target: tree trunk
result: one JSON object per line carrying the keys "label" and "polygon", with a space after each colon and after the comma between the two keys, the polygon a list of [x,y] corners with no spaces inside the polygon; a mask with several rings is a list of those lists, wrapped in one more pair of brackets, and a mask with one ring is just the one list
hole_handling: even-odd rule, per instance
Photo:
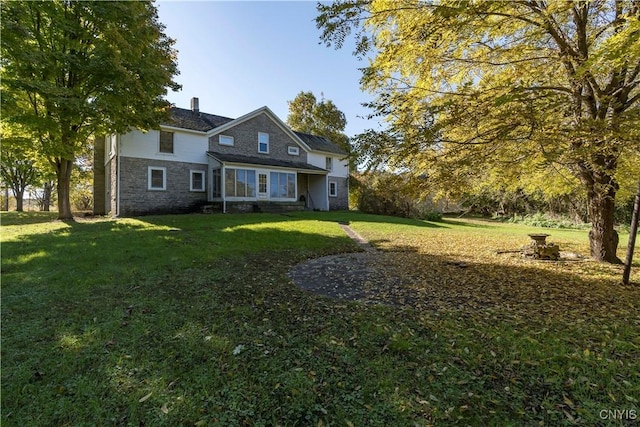
{"label": "tree trunk", "polygon": [[58,199],[58,206],[59,214],[58,219],[63,220],[73,220],[70,203],[70,180],[73,164],[73,160],[58,158],[56,161],[57,189]]}
{"label": "tree trunk", "polygon": [[24,193],[24,189],[21,190],[23,191],[17,190],[17,192],[14,188],[14,195],[16,199],[16,211],[18,212],[22,212],[24,211],[23,207]]}
{"label": "tree trunk", "polygon": [[43,188],[42,209],[44,211],[48,212],[50,211],[51,199],[51,195],[53,190],[53,186],[54,186],[53,182],[45,182]]}
{"label": "tree trunk", "polygon": [[639,180],[637,193],[635,198],[633,212],[631,221],[630,232],[628,243],[627,252],[625,261],[625,265],[623,273],[623,284],[628,285],[630,276],[631,266],[632,262],[639,219],[640,213],[640,182]]}
{"label": "tree trunk", "polygon": [[592,227],[589,233],[590,249],[591,256],[597,261],[618,264],[623,263],[616,255],[619,239],[618,234],[614,228],[615,195],[616,191],[614,186],[608,185],[606,192],[598,191],[592,187],[588,192],[588,199],[589,215],[592,225]]}

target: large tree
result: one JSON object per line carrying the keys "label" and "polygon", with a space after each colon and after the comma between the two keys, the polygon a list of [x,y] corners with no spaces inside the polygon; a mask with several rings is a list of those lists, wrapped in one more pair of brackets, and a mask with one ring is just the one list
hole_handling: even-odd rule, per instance
{"label": "large tree", "polygon": [[132,127],[146,129],[157,126],[166,111],[167,103],[163,98],[168,88],[179,89],[173,78],[178,73],[173,40],[163,33],[164,27],[159,23],[155,6],[150,2],[93,2],[66,0],[48,1],[7,1],[1,3],[2,23],[1,70],[3,100],[3,121],[17,123],[29,130],[40,154],[47,158],[56,171],[59,214],[60,219],[72,219],[69,197],[70,179],[76,155],[87,145],[90,135],[107,132],[122,132]]}
{"label": "large tree", "polygon": [[318,101],[312,92],[306,92],[300,91],[293,100],[288,102],[289,108],[289,114],[287,118],[287,124],[294,130],[301,132],[322,136],[332,141],[342,148],[347,152],[351,152],[350,148],[349,139],[344,132],[347,122],[344,113],[338,109],[332,101],[323,99]]}
{"label": "large tree", "polygon": [[[589,234],[591,255],[599,261],[619,262],[616,252],[618,239],[614,226],[614,210],[620,164],[625,157],[635,159],[640,147],[640,3],[636,0],[566,1],[477,1],[346,0],[319,6],[318,26],[326,43],[340,47],[352,32],[356,38],[356,55],[371,56],[369,66],[363,69],[362,88],[377,94],[373,113],[386,118],[389,127],[377,144],[372,132],[363,140],[369,156],[392,156],[398,163],[427,170],[440,163],[456,180],[457,166],[480,173],[502,170],[513,179],[542,170],[570,174],[581,186],[586,194],[592,228]],[[630,164],[634,171],[640,170],[637,164]]]}
{"label": "large tree", "polygon": [[32,145],[32,141],[22,132],[15,126],[2,126],[2,132],[0,132],[0,137],[2,140],[2,149],[0,153],[0,176],[7,187],[10,188],[16,199],[16,210],[22,212],[23,208],[24,193],[27,187],[37,184],[40,174],[37,165],[37,160]]}

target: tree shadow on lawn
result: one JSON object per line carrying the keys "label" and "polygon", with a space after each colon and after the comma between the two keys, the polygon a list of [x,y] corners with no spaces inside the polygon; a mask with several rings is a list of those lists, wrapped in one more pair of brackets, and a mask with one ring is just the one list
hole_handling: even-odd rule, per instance
{"label": "tree shadow on lawn", "polygon": [[499,224],[503,224],[501,222],[487,218],[472,218],[444,217],[440,222],[449,226],[464,227],[470,228],[489,229],[495,229],[499,228]]}
{"label": "tree shadow on lawn", "polygon": [[[44,285],[46,281],[67,282],[81,281],[83,285],[98,281],[109,281],[113,275],[121,276],[128,271],[143,271],[147,269],[191,267],[215,262],[218,257],[240,256],[265,250],[297,250],[303,258],[317,253],[323,254],[358,250],[356,245],[341,230],[329,235],[311,230],[299,231],[293,228],[281,228],[267,224],[282,222],[282,217],[275,215],[263,216],[255,215],[227,217],[220,221],[209,221],[210,216],[199,216],[191,218],[187,215],[182,216],[146,217],[133,219],[81,222],[68,222],[65,227],[31,234],[18,235],[15,239],[3,242],[2,270],[4,291],[9,291],[14,280],[10,274],[19,273],[19,278]],[[249,228],[243,227],[252,224],[266,224],[259,228]]]}
{"label": "tree shadow on lawn", "polygon": [[[444,352],[442,356],[404,350],[400,339],[376,323],[397,323],[390,310],[324,301],[297,290],[284,277],[289,267],[309,257],[353,250],[355,246],[348,237],[278,229],[274,224],[255,229],[240,226],[253,218],[239,217],[215,223],[185,220],[181,228],[174,217],[70,224],[69,229],[32,235],[3,244],[3,371],[3,425],[52,425],[100,423],[186,425],[201,423],[239,425],[257,420],[285,425],[310,424],[309,420],[350,420],[357,425],[409,425],[420,417],[423,406],[405,411],[404,403],[428,398],[438,388],[460,380],[455,375],[428,382],[415,376],[435,360],[443,366],[455,355],[443,333],[412,324],[408,328]],[[492,314],[477,319],[495,323],[493,316],[510,316],[525,321],[558,317],[567,322],[589,320],[591,315],[616,317],[619,322],[638,323],[638,289],[624,288],[628,295],[611,286],[580,281],[580,276],[564,272],[549,272],[536,265],[511,266],[469,262],[465,268],[454,258],[419,254],[401,247],[395,252],[376,252],[364,265],[359,253],[337,255],[331,268],[305,270],[310,278],[327,280],[351,267],[372,269],[355,275],[353,280],[369,277],[372,283],[361,285],[368,302],[415,308],[430,313]],[[258,241],[269,242],[271,251],[255,248]],[[471,390],[478,396],[484,386],[478,382]],[[466,402],[453,399],[452,405],[458,407]],[[541,276],[550,280],[538,287]],[[26,256],[42,250],[40,257]],[[420,386],[425,396],[413,392]],[[515,411],[506,418],[518,419]]]}
{"label": "tree shadow on lawn", "polygon": [[379,223],[401,225],[407,225],[426,228],[437,228],[448,227],[443,225],[446,221],[438,222],[409,218],[396,217],[392,216],[369,214],[356,211],[342,211],[316,212],[304,211],[302,212],[294,212],[284,215],[291,218],[316,220],[320,221],[335,222],[342,223],[348,225],[352,222],[360,222]]}
{"label": "tree shadow on lawn", "polygon": [[[297,299],[307,299],[301,292],[294,296],[282,273],[293,263],[312,256],[356,249],[348,236],[327,236],[268,226],[258,229],[219,226],[216,233],[196,227],[197,223],[178,229],[170,220],[147,222],[139,220],[72,223],[62,230],[31,235],[3,244],[3,287],[2,310],[3,336],[3,425],[38,424],[49,425],[80,424],[117,419],[119,423],[185,425],[225,415],[230,426],[248,423],[253,419],[288,419],[290,424],[301,423],[313,408],[333,402],[337,379],[318,392],[306,372],[315,368],[317,354],[301,354],[297,363],[288,356],[310,340],[299,333],[289,307],[299,312]],[[275,352],[283,348],[280,362],[270,365],[264,349]],[[257,241],[269,242],[270,252],[254,249]],[[267,327],[267,320],[291,331],[284,338],[276,326]],[[263,393],[283,395],[261,404]],[[246,351],[233,353],[238,343],[245,343]],[[363,385],[357,375],[352,378],[353,388]],[[387,404],[386,410],[401,416],[400,411]],[[303,364],[304,372],[298,376],[296,363]],[[277,301],[265,301],[273,292],[277,293]],[[334,357],[333,351],[326,350],[323,359]],[[331,359],[324,361],[328,367],[340,363]],[[304,325],[316,327],[318,323],[310,319]],[[269,319],[273,309],[281,318]],[[334,410],[340,410],[341,402],[336,400]],[[161,408],[172,410],[165,418]],[[41,250],[40,256],[28,256]],[[274,384],[283,384],[275,392]]]}
{"label": "tree shadow on lawn", "polygon": [[[76,232],[84,229],[88,231],[99,230],[107,224],[115,224],[114,231],[122,227],[136,227],[131,225],[122,225],[123,221],[132,220],[171,228],[175,231],[191,228],[197,228],[203,230],[218,230],[230,227],[246,226],[265,223],[276,223],[286,221],[314,220],[324,222],[348,224],[352,221],[406,225],[433,228],[440,228],[447,223],[446,219],[438,223],[422,220],[360,213],[355,211],[334,211],[328,212],[306,211],[296,211],[298,212],[279,213],[202,214],[196,213],[165,215],[153,215],[116,219],[102,216],[76,217],[72,220],[63,222],[71,227],[71,231]],[[56,219],[58,213],[52,212],[25,212],[21,213],[9,212],[1,215],[2,226],[23,225],[52,222],[61,222]]]}

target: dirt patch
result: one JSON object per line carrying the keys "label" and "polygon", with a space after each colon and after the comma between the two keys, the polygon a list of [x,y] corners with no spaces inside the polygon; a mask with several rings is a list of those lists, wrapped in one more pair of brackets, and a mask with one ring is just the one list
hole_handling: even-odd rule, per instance
{"label": "dirt patch", "polygon": [[406,253],[375,251],[371,251],[334,255],[310,260],[294,266],[288,273],[289,278],[299,287],[310,292],[333,298],[356,301],[367,303],[379,303],[395,305],[403,305],[413,302],[416,295],[412,293],[412,288],[416,281],[415,273],[408,262],[408,257],[412,258],[419,255]]}
{"label": "dirt patch", "polygon": [[313,259],[297,265],[290,270],[289,276],[294,283],[301,288],[319,294],[339,299],[358,300],[366,299],[364,284],[373,280],[380,280],[382,273],[376,264],[382,254],[371,252],[357,252],[359,253],[340,254]]}

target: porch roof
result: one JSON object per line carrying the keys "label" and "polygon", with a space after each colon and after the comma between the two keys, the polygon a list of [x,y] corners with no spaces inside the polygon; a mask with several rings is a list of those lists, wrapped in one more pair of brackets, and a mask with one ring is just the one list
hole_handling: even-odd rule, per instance
{"label": "porch roof", "polygon": [[327,170],[306,163],[269,158],[248,156],[232,154],[225,154],[209,151],[208,150],[207,155],[225,164],[229,163],[251,165],[255,166],[276,167],[285,168],[307,173],[322,174],[328,174]]}

